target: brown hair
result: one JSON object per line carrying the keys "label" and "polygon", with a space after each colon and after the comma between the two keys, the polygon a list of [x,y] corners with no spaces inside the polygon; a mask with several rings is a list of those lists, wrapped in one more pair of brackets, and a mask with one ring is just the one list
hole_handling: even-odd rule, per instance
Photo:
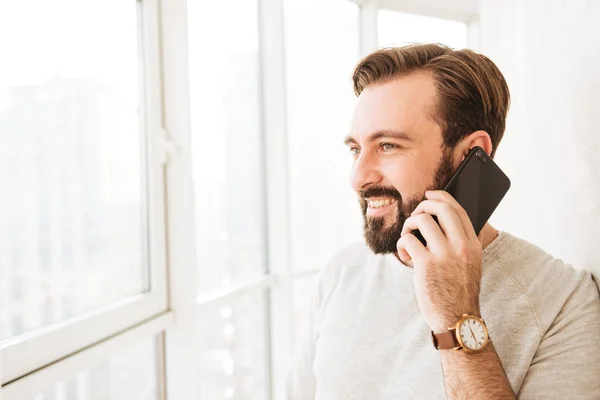
{"label": "brown hair", "polygon": [[436,108],[432,114],[433,119],[439,124],[443,132],[444,144],[451,148],[471,133],[478,130],[485,130],[489,135],[493,145],[492,158],[504,134],[506,117],[510,103],[509,89],[503,76],[494,63],[484,55],[466,49],[457,51],[440,44],[422,44],[402,47],[386,48],[380,49],[368,55],[359,62],[353,73],[354,91],[357,97],[368,85],[387,82],[400,76],[419,71],[427,71],[433,74],[439,96]]}

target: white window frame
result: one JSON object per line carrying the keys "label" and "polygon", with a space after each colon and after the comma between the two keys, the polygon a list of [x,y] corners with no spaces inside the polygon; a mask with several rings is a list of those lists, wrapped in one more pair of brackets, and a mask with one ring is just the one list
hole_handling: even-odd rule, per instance
{"label": "white window frame", "polygon": [[375,3],[379,9],[384,9],[393,10],[401,12],[415,14],[434,17],[443,19],[467,22],[477,17],[479,10],[479,0],[454,0],[450,2],[442,0],[375,0]]}
{"label": "white window frame", "polygon": [[165,333],[165,374],[166,386],[165,399],[199,399],[198,375],[199,346],[197,329],[198,309],[196,305],[197,288],[195,250],[196,244],[196,236],[193,174],[191,155],[191,132],[189,64],[188,57],[188,29],[187,0],[170,0],[161,2],[161,32],[164,99],[164,124],[169,139],[177,150],[177,156],[170,161],[167,170],[167,190],[169,282],[170,307],[175,311],[175,323]]}
{"label": "white window frame", "polygon": [[[165,126],[171,141],[176,144],[178,156],[170,162],[167,171],[169,254],[170,304],[175,313],[175,324],[167,330],[165,337],[166,358],[166,396],[170,399],[199,398],[197,368],[199,349],[197,326],[198,314],[221,303],[234,303],[247,294],[262,293],[276,289],[279,293],[285,285],[273,269],[253,280],[239,283],[225,290],[198,294],[195,252],[195,220],[189,216],[194,215],[191,134],[190,120],[188,44],[186,0],[170,0],[167,7],[163,3],[162,12],[162,32],[165,109]],[[281,16],[271,20],[265,15],[274,16],[282,3],[278,0],[261,0],[259,4],[261,69],[262,93],[281,90],[282,67],[276,64],[284,59],[279,40],[266,41],[267,30],[281,32]],[[287,235],[276,240],[277,232],[286,231],[286,202],[275,198],[278,194],[270,193],[268,201],[274,209],[269,212],[269,266],[277,265],[285,269],[287,254],[285,243]],[[270,97],[261,102],[263,131],[269,132],[268,126],[278,125],[286,121],[265,121],[266,107],[274,106]],[[271,339],[278,343],[287,337],[283,331]],[[287,361],[287,351],[281,355],[278,365],[284,365]],[[279,178],[285,181],[287,174],[281,168]],[[266,159],[276,150],[264,149]],[[280,226],[273,228],[274,220],[280,220]],[[282,136],[274,130],[272,134],[276,138]],[[274,315],[267,307],[267,317]],[[267,70],[274,75],[266,79]],[[277,115],[277,111],[269,113],[272,118]],[[272,169],[268,161],[265,170]],[[270,375],[274,369],[271,362]],[[285,158],[280,159],[285,166]],[[274,215],[284,217],[275,219]],[[273,178],[267,177],[270,183]]]}
{"label": "white window frame", "polygon": [[378,47],[377,14],[378,10],[387,10],[433,17],[443,19],[463,22],[467,24],[468,30],[468,47],[474,50],[478,50],[480,46],[479,13],[479,8],[480,0],[455,0],[451,1],[441,0],[348,0],[355,2],[361,6],[361,52],[364,56],[369,51]]}
{"label": "white window frame", "polygon": [[175,324],[166,331],[166,367],[167,399],[199,398],[195,365],[198,361],[199,348],[196,329],[198,313],[222,303],[234,303],[247,294],[268,293],[267,316],[270,345],[269,375],[271,400],[284,400],[283,387],[293,340],[293,309],[291,285],[291,266],[289,250],[288,193],[279,189],[287,183],[287,141],[283,133],[286,129],[285,109],[283,34],[282,0],[258,0],[261,104],[261,125],[264,139],[263,146],[264,162],[263,171],[266,184],[263,189],[268,207],[267,221],[268,269],[263,275],[253,280],[239,283],[225,290],[198,294],[195,259],[195,224],[190,215],[194,215],[189,93],[188,48],[186,0],[170,0],[169,7],[162,10],[162,31],[165,102],[165,126],[178,151],[178,157],[171,162],[167,171],[168,191],[170,290],[171,305],[175,313]]}
{"label": "white window frame", "polygon": [[[55,383],[76,375],[80,371],[121,351],[125,351],[131,346],[149,337],[160,337],[165,327],[171,325],[173,317],[172,313],[166,313],[159,316],[130,329],[123,333],[105,340],[100,343],[32,373],[2,388],[2,398],[5,400],[20,399],[18,400],[33,399],[39,392],[53,387]],[[162,374],[158,365],[157,372],[158,391],[157,398],[161,399]]]}
{"label": "white window frame", "polygon": [[169,326],[171,320],[168,316],[165,220],[164,183],[164,167],[171,149],[165,139],[162,127],[162,111],[161,64],[159,42],[158,0],[141,0],[137,2],[138,8],[138,26],[141,54],[140,60],[143,86],[145,115],[142,119],[142,133],[146,142],[147,166],[147,196],[144,200],[148,214],[147,247],[150,272],[150,290],[121,300],[91,312],[81,314],[8,339],[2,342],[0,354],[0,367],[3,394],[7,399],[14,388],[23,387],[25,381],[31,388],[39,388],[38,380],[25,377],[44,375],[46,367],[53,364],[52,371],[70,363],[60,361],[85,349],[103,342],[145,322],[160,326],[163,330]]}
{"label": "white window frame", "polygon": [[288,185],[289,180],[287,114],[285,63],[285,39],[283,0],[260,0],[259,5],[259,35],[261,91],[262,98],[261,105],[265,163],[264,168],[266,189],[268,272],[274,276],[276,284],[269,291],[268,314],[268,328],[270,343],[270,370],[271,400],[285,400],[285,382],[294,341],[293,312],[293,298],[290,225],[290,203]]}

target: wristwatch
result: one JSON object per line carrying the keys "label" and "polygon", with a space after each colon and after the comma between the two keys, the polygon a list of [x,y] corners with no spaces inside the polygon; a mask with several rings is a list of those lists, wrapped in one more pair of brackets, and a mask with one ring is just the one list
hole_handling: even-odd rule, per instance
{"label": "wristwatch", "polygon": [[490,340],[487,327],[483,319],[473,315],[464,314],[454,326],[449,327],[447,331],[438,333],[431,332],[434,347],[438,350],[452,349],[457,350],[464,350],[467,352],[476,352],[480,351],[486,347]]}

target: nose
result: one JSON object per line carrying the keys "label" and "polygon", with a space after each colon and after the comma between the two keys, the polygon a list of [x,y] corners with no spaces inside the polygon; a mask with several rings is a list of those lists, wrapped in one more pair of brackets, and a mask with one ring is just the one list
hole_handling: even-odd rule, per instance
{"label": "nose", "polygon": [[374,159],[363,152],[356,160],[353,167],[351,177],[351,186],[356,191],[364,190],[373,185],[381,182],[382,177],[379,171],[378,166]]}

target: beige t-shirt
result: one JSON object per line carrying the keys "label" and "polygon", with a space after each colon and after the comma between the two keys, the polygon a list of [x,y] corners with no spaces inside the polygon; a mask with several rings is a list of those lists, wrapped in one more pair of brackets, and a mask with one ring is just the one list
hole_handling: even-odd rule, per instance
{"label": "beige t-shirt", "polygon": [[[415,294],[413,270],[404,266],[392,255],[375,255],[362,243],[350,247],[339,254],[321,271],[305,325],[299,336],[288,378],[287,399],[359,400],[392,399],[444,399],[445,394],[440,355],[433,347],[429,329],[420,314]],[[482,316],[486,322],[494,346],[502,362],[511,386],[520,399],[600,399],[600,296],[589,272],[574,269],[527,242],[502,232],[484,251],[480,303]]]}

